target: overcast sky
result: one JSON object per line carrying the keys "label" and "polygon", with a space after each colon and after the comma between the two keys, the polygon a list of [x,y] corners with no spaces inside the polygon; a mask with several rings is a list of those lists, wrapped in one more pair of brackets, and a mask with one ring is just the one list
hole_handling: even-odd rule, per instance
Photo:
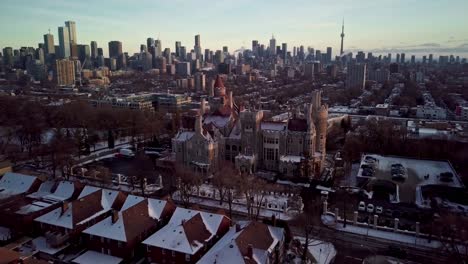
{"label": "overcast sky", "polygon": [[345,18],[345,50],[352,51],[360,50],[381,53],[405,51],[409,54],[433,53],[438,54],[454,54],[468,57],[468,0],[256,0],[76,0],[2,0],[0,4],[0,48],[7,47],[34,46],[43,41],[43,35],[50,29],[58,46],[57,26],[64,26],[64,21],[71,20],[76,22],[78,44],[88,44],[95,39],[104,50],[107,57],[107,43],[111,40],[119,40],[123,42],[123,49],[129,53],[138,52],[140,44],[145,44],[148,37],[160,38],[164,46],[174,50],[174,42],[179,39],[188,50],[193,48],[195,34],[200,34],[202,48],[219,49],[223,46],[228,46],[231,51],[243,47],[250,48],[253,38],[266,45],[272,34],[277,38],[277,46],[286,41],[290,50],[295,46],[303,45],[325,50],[327,46],[333,47],[335,56],[340,44],[341,22]]}

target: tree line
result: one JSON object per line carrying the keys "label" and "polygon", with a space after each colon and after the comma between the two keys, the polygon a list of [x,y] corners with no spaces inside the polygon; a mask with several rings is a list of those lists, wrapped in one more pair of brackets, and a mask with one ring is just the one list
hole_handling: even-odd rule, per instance
{"label": "tree line", "polygon": [[0,96],[0,154],[15,163],[26,161],[41,160],[51,165],[55,177],[55,169],[59,168],[63,171],[70,167],[75,157],[80,158],[83,153],[88,153],[98,142],[107,141],[111,148],[116,137],[121,136],[128,136],[132,138],[132,143],[136,144],[139,138],[149,138],[162,133],[165,129],[160,116],[155,112],[112,108],[108,107],[94,108],[85,100],[75,100],[68,103],[58,105],[43,103],[36,98],[24,97]]}

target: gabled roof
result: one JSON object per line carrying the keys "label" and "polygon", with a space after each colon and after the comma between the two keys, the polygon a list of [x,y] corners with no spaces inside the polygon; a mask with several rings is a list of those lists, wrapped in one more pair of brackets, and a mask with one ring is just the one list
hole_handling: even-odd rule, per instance
{"label": "gabled roof", "polygon": [[29,191],[37,179],[37,177],[18,173],[8,172],[0,179],[0,199],[6,198],[11,196],[25,193]]}
{"label": "gabled roof", "polygon": [[38,222],[70,229],[74,229],[76,225],[85,223],[90,220],[98,216],[103,213],[107,212],[110,209],[104,209],[100,201],[102,196],[102,190],[97,190],[99,191],[94,192],[72,202],[68,205],[68,209],[65,205],[54,210],[35,219]]}
{"label": "gabled roof", "polygon": [[177,208],[168,224],[152,235],[143,242],[143,244],[156,247],[180,252],[193,255],[201,249],[206,241],[208,241],[217,234],[223,219],[227,219],[224,215],[208,213],[199,211],[182,208]]}
{"label": "gabled roof", "polygon": [[[208,264],[213,263],[222,263],[226,264],[243,263],[256,263],[260,264],[267,263],[268,256],[273,250],[279,242],[284,240],[284,229],[267,225],[259,222],[239,222],[240,230],[236,230],[238,227],[233,227],[202,257],[198,263]],[[252,258],[248,258],[248,245],[252,245]]]}
{"label": "gabled roof", "polygon": [[92,186],[85,186],[83,190],[81,192],[78,198],[79,199],[80,199],[88,195],[97,191],[102,190],[101,203],[102,207],[105,209],[109,209],[113,208],[114,202],[116,201],[118,194],[119,196],[120,191],[106,189],[102,189],[98,187]]}
{"label": "gabled roof", "polygon": [[179,131],[175,137],[174,138],[175,141],[182,141],[180,142],[186,141],[192,138],[195,133],[196,132],[190,131]]}
{"label": "gabled roof", "polygon": [[120,212],[115,212],[118,218],[116,222],[112,222],[113,216],[110,216],[83,231],[83,233],[111,239],[118,241],[127,242],[134,239],[144,232],[156,225],[164,209],[165,205],[167,205],[167,201],[152,199],[147,199],[139,196],[129,195],[126,200]]}
{"label": "gabled roof", "polygon": [[60,181],[57,187],[53,193],[43,196],[43,199],[52,200],[62,201],[70,199],[73,195],[76,189],[75,183],[70,181]]}

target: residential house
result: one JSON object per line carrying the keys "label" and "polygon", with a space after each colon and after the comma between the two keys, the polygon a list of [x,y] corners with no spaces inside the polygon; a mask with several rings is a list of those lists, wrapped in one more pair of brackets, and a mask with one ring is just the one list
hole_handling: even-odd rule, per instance
{"label": "residential house", "polygon": [[198,262],[200,264],[213,264],[217,263],[230,264],[256,264],[283,263],[283,257],[285,241],[285,229],[278,227],[270,226],[263,223],[252,221],[245,221],[237,224],[231,228]]}
{"label": "residential house", "polygon": [[139,246],[143,240],[167,222],[174,212],[176,207],[171,201],[167,201],[154,199],[147,199],[142,197],[130,195],[126,200],[120,211],[114,210],[110,216],[83,231],[88,249],[125,260],[129,260],[137,254],[143,253]]}
{"label": "residential house", "polygon": [[147,256],[150,263],[196,263],[229,229],[230,223],[230,219],[223,215],[182,208],[177,208],[175,211],[168,224],[142,242],[147,246]]}

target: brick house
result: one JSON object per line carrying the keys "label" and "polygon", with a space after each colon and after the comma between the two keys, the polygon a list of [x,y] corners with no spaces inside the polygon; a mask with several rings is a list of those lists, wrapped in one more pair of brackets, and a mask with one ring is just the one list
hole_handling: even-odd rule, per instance
{"label": "brick house", "polygon": [[6,172],[0,179],[0,201],[13,200],[20,195],[24,194],[31,193],[37,190],[41,184],[41,181],[37,177],[23,174],[10,172]]}
{"label": "brick house", "polygon": [[154,199],[147,199],[142,197],[130,195],[126,200],[120,211],[113,210],[112,215],[99,222],[83,231],[83,235],[85,238],[88,249],[108,255],[111,255],[125,260],[129,260],[136,255],[143,255],[141,243],[144,239],[166,223],[175,210],[175,206],[171,201],[167,201]]}
{"label": "brick house", "polygon": [[0,218],[0,225],[5,226],[11,229],[13,233],[19,235],[33,232],[33,226],[34,219],[55,209],[61,206],[61,202],[73,199],[77,197],[82,188],[78,184],[66,181],[62,181],[57,184],[51,181],[46,181],[41,184],[37,191],[26,195],[21,195],[14,198],[16,199],[8,199],[0,201],[0,213],[3,217]]}
{"label": "brick house", "polygon": [[212,246],[228,231],[231,221],[225,215],[204,212],[196,210],[181,208],[177,208],[175,211],[168,224],[142,242],[147,246],[147,256],[150,263],[196,263],[205,253]]}
{"label": "brick house", "polygon": [[52,247],[57,247],[64,244],[66,241],[75,240],[83,230],[108,216],[114,208],[120,208],[122,201],[126,197],[118,191],[106,190],[95,187],[86,186],[81,193],[77,200],[70,202],[64,201],[60,207],[35,219],[40,226],[40,228],[45,234],[46,243]]}
{"label": "brick house", "polygon": [[239,222],[234,226],[202,257],[198,263],[203,264],[227,263],[252,264],[283,263],[283,259],[285,239],[285,229],[278,227],[270,226],[263,223],[252,221]]}

